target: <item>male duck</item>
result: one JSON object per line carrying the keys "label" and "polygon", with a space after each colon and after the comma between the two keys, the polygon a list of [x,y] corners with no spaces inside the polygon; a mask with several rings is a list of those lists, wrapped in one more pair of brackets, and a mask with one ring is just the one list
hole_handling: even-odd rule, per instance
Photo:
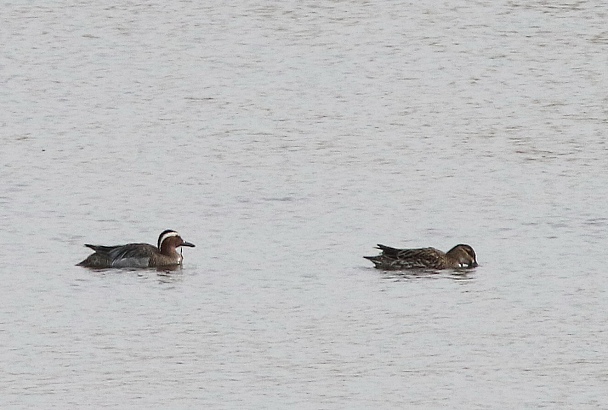
{"label": "male duck", "polygon": [[398,249],[379,244],[377,248],[383,251],[379,256],[365,256],[364,258],[368,259],[373,262],[376,269],[391,270],[416,269],[444,269],[467,268],[477,267],[476,254],[471,246],[464,244],[458,244],[446,253],[432,247],[413,249]]}
{"label": "male duck", "polygon": [[85,246],[96,251],[76,266],[81,266],[95,268],[136,268],[157,267],[175,265],[181,265],[183,258],[181,254],[177,252],[176,248],[183,246],[194,247],[195,245],[182,239],[176,231],[172,230],[165,230],[159,235],[157,247],[146,243],[132,243],[124,245],[112,246],[105,246],[85,244]]}

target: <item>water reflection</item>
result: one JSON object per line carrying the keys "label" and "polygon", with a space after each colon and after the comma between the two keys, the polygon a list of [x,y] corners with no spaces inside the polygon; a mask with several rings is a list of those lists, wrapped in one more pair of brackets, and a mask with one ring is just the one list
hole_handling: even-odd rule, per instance
{"label": "water reflection", "polygon": [[100,277],[113,276],[133,275],[136,277],[141,279],[158,278],[161,283],[180,281],[183,280],[183,265],[172,265],[163,267],[147,268],[84,268],[90,271],[96,276]]}
{"label": "water reflection", "polygon": [[397,271],[382,271],[382,278],[384,279],[396,281],[408,281],[418,279],[450,279],[458,281],[469,281],[474,279],[474,270],[468,269],[458,269],[454,270],[419,270]]}
{"label": "water reflection", "polygon": [[181,282],[184,278],[183,269],[181,265],[174,267],[166,267],[162,269],[160,268],[157,269],[157,279],[159,283],[165,283],[163,284]]}

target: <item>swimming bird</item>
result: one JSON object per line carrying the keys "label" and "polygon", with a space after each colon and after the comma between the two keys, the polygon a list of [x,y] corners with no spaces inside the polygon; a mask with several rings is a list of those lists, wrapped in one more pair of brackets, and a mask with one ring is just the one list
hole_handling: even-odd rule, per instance
{"label": "swimming bird", "polygon": [[446,253],[432,247],[413,249],[398,249],[379,244],[378,243],[377,248],[383,251],[379,256],[365,256],[365,258],[373,262],[376,269],[391,270],[418,269],[444,269],[467,268],[477,267],[476,254],[471,246],[464,244],[459,244],[455,246]]}
{"label": "swimming bird", "polygon": [[95,268],[139,268],[181,265],[183,258],[181,254],[177,252],[177,248],[183,246],[194,247],[195,245],[189,242],[184,241],[176,231],[172,230],[165,230],[159,236],[157,246],[144,243],[132,243],[124,245],[108,246],[85,244],[85,246],[96,251],[76,266],[81,266]]}

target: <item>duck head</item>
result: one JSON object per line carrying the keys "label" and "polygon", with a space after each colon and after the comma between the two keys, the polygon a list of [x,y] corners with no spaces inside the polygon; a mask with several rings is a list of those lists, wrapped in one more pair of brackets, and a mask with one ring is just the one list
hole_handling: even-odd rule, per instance
{"label": "duck head", "polygon": [[464,244],[458,244],[447,252],[446,255],[452,259],[456,260],[459,263],[460,267],[473,268],[479,266],[476,260],[476,256],[475,252],[471,246]]}
{"label": "duck head", "polygon": [[160,235],[158,239],[158,249],[162,251],[164,249],[174,249],[178,247],[184,246],[191,247],[195,247],[195,245],[189,242],[183,240],[177,232],[173,230],[164,230]]}

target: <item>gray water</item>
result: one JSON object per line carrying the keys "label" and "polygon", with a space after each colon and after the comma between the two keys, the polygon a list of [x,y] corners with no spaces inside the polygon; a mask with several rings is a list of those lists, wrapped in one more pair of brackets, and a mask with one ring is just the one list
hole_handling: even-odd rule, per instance
{"label": "gray water", "polygon": [[[2,280],[0,291],[0,409],[11,408],[213,408],[424,408],[495,409],[608,407],[606,233],[608,229],[608,70],[608,7],[604,1],[462,1],[452,2],[202,2],[4,2],[0,16],[1,55],[0,66],[0,253]],[[198,247],[184,249],[184,269],[169,273],[155,270],[93,271],[73,266],[89,254],[83,243],[155,242],[160,231],[173,228]],[[374,254],[376,242],[399,247],[433,246],[445,250],[460,242],[474,246],[481,266],[467,273],[378,272],[361,256]]]}

